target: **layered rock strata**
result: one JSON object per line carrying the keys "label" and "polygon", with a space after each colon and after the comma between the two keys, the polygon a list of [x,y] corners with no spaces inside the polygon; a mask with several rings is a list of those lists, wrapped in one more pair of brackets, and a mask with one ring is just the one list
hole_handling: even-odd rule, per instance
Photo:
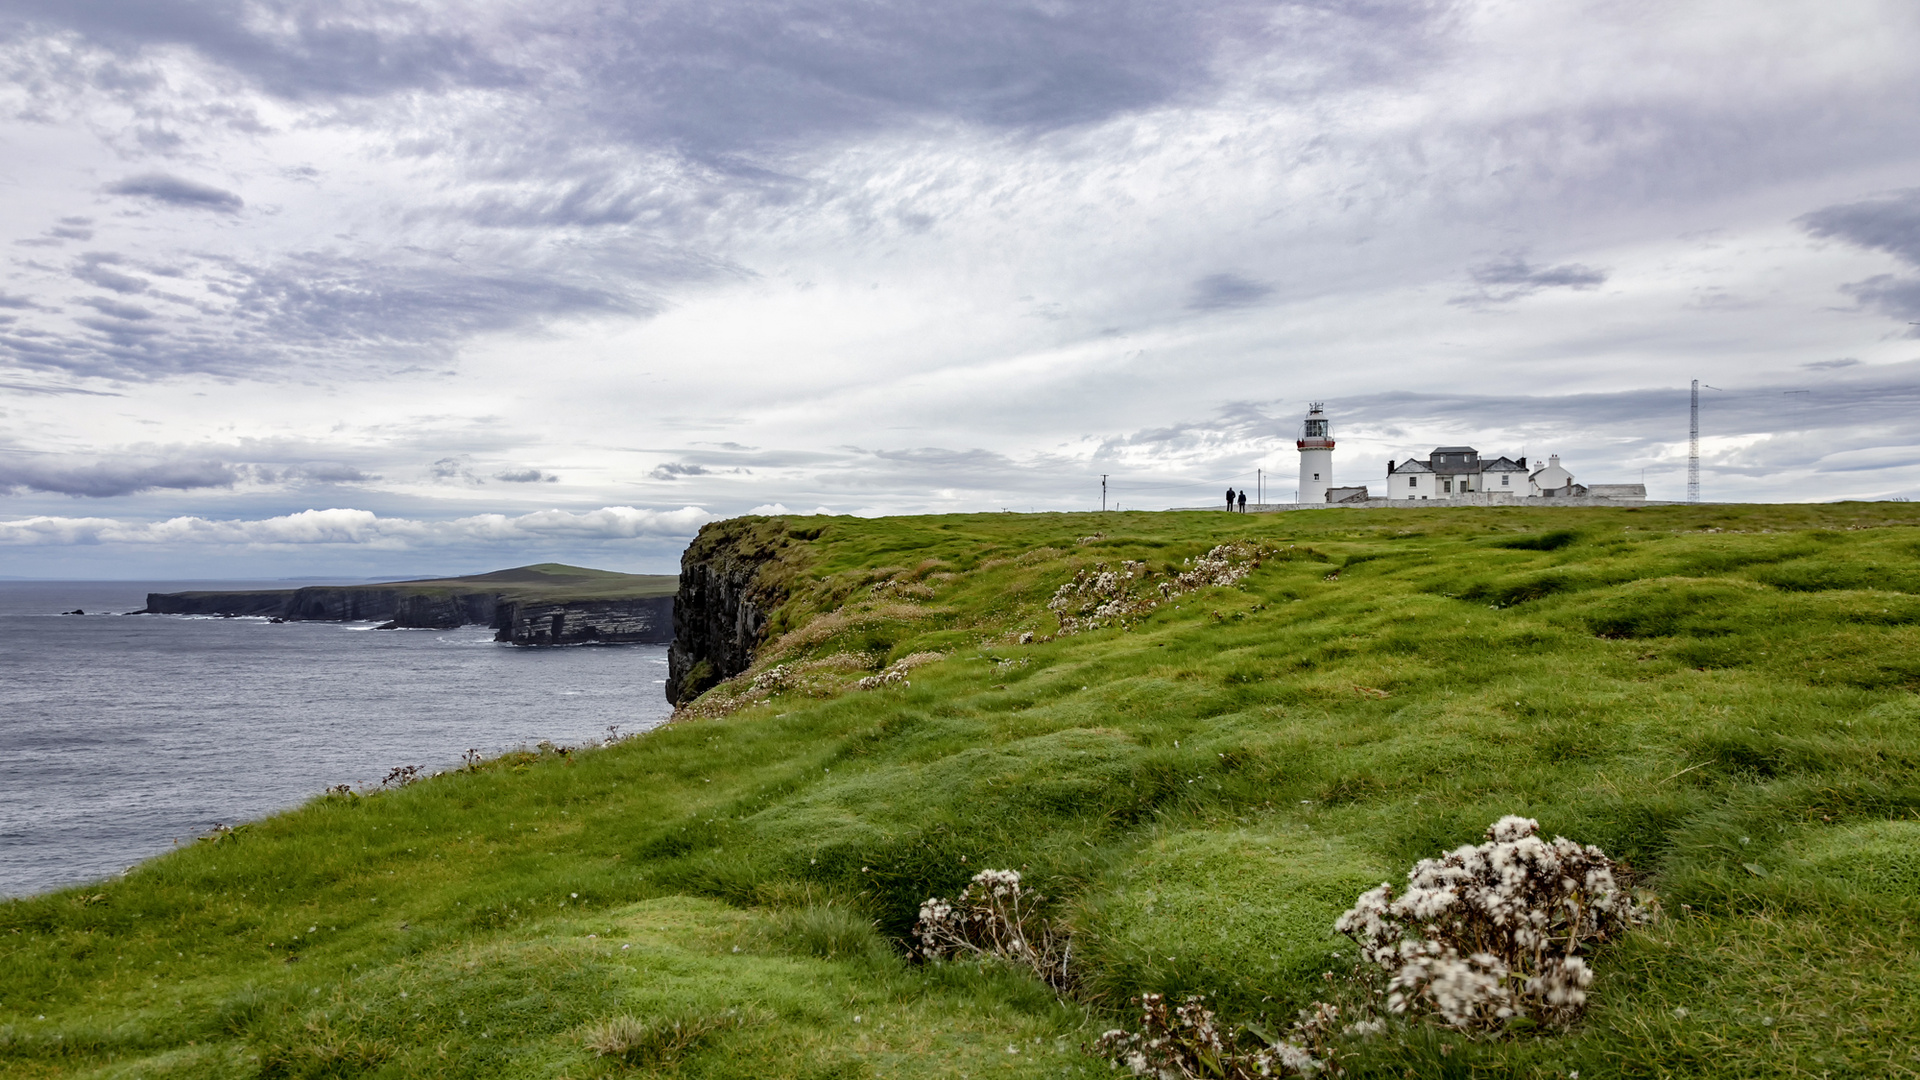
{"label": "layered rock strata", "polygon": [[465,625],[486,625],[497,629],[496,640],[529,646],[595,643],[667,643],[673,638],[673,595],[610,598],[517,596],[497,588],[448,586],[436,583],[411,588],[404,583],[391,586],[311,586],[294,589],[245,592],[149,593],[145,613],[223,616],[256,616],[288,621],[380,621],[392,629],[449,629]]}
{"label": "layered rock strata", "polygon": [[705,525],[683,555],[678,592],[673,610],[674,630],[666,689],[668,699],[677,704],[690,700],[719,681],[747,670],[767,633],[773,612],[787,599],[794,568],[806,560],[804,542],[819,537],[823,527],[794,525],[784,519],[749,517]]}

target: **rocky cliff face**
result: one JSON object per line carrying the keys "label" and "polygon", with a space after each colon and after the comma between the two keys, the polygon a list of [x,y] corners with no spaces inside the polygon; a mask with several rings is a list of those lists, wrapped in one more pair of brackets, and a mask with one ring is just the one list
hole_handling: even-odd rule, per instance
{"label": "rocky cliff face", "polygon": [[501,598],[490,593],[451,594],[407,590],[403,588],[314,586],[296,589],[254,592],[149,593],[146,610],[150,613],[280,617],[293,621],[390,621],[402,628],[446,629],[474,623],[493,625]]}
{"label": "rocky cliff face", "polygon": [[494,625],[498,630],[495,640],[522,645],[548,645],[597,643],[666,643],[673,640],[675,597],[654,597],[645,599],[540,603],[509,602],[500,606]]}
{"label": "rocky cliff face", "polygon": [[674,630],[666,689],[668,699],[676,704],[688,701],[721,680],[748,669],[765,634],[771,615],[786,599],[794,568],[804,560],[804,541],[819,537],[821,528],[796,526],[781,518],[740,518],[706,525],[683,555],[678,592],[673,610]]}
{"label": "rocky cliff face", "polygon": [[394,589],[323,587],[298,588],[291,596],[281,616],[294,621],[337,621],[386,620],[401,628],[446,629],[472,624],[494,625],[500,598],[489,593],[437,594]]}
{"label": "rocky cliff face", "polygon": [[403,587],[316,586],[290,590],[242,592],[149,593],[146,609],[149,613],[279,617],[292,621],[382,621],[394,628],[449,629],[465,625],[488,625],[499,631],[495,639],[519,645],[552,645],[589,643],[665,643],[672,639],[674,597],[666,596],[608,600],[524,601],[485,591],[409,590]]}

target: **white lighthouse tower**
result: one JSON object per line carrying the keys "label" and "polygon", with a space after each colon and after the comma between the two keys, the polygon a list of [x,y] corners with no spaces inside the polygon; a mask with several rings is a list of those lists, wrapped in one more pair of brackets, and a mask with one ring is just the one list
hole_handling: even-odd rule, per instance
{"label": "white lighthouse tower", "polygon": [[1324,403],[1316,402],[1310,405],[1296,445],[1300,455],[1300,470],[1297,499],[1302,504],[1317,504],[1326,502],[1326,494],[1333,481],[1332,456],[1335,445],[1324,410]]}

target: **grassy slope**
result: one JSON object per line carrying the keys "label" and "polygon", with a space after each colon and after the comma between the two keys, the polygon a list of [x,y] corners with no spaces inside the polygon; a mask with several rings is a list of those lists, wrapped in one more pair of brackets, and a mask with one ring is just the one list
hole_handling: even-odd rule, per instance
{"label": "grassy slope", "polygon": [[[1631,861],[1666,904],[1667,921],[1602,953],[1596,1006],[1581,1029],[1559,1037],[1452,1050],[1421,1040],[1376,1049],[1360,1075],[1803,1076],[1920,1076],[1920,545],[1911,506],[1848,506],[949,517],[833,521],[784,560],[798,591],[775,625],[794,630],[762,663],[787,662],[805,686],[599,751],[519,757],[372,797],[332,798],[146,864],[123,881],[0,905],[0,1071],[11,1076],[599,1076],[627,1068],[588,1051],[583,1036],[605,1017],[749,1018],[657,1066],[694,1076],[1108,1075],[1078,1051],[1137,989],[1207,990],[1234,1019],[1294,1008],[1344,949],[1325,929],[1356,892],[1516,811]],[[1076,925],[1089,1004],[1063,1002],[1010,972],[904,965],[884,940],[907,929],[918,901],[1000,864],[1025,867]],[[1078,566],[1137,557],[1160,569],[1237,536],[1298,546],[1235,588],[1196,592],[1133,626],[1019,647],[1013,635],[1053,628],[1043,602]],[[935,648],[950,658],[912,671],[911,687],[840,693],[833,688],[891,659]],[[1578,537],[1519,549],[1499,545],[1564,530]],[[730,526],[771,535],[777,520]]]}

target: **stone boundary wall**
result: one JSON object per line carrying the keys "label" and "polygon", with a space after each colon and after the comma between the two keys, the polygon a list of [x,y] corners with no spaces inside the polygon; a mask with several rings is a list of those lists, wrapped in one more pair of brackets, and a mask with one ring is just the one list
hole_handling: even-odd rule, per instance
{"label": "stone boundary wall", "polygon": [[[1588,496],[1558,497],[1518,497],[1509,495],[1473,493],[1467,496],[1443,500],[1392,500],[1377,498],[1345,503],[1294,503],[1247,505],[1247,513],[1264,513],[1319,509],[1435,509],[1501,507],[1544,508],[1559,507],[1601,507],[1632,508],[1645,506],[1706,505],[1710,504],[1660,500],[1627,500]],[[1202,511],[1227,512],[1223,504],[1210,506],[1170,508],[1169,512]]]}

